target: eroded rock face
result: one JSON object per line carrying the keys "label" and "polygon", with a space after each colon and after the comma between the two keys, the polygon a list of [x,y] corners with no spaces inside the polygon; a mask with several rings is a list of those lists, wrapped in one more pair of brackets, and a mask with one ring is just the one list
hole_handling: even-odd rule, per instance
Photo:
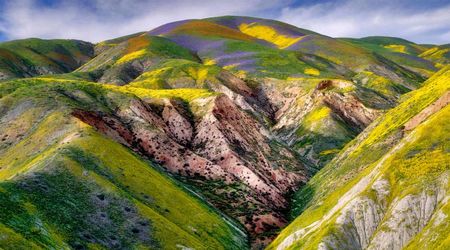
{"label": "eroded rock face", "polygon": [[281,227],[287,222],[283,212],[287,206],[286,195],[306,181],[306,171],[295,153],[271,138],[268,131],[257,119],[243,111],[230,99],[223,94],[196,101],[192,118],[186,107],[173,100],[167,100],[157,109],[139,100],[130,101],[129,107],[117,109],[113,115],[99,112],[76,110],[73,115],[96,128],[108,136],[159,163],[170,172],[176,174],[183,180],[198,186],[208,200],[228,214],[240,220],[254,237],[261,233]]}
{"label": "eroded rock face", "polygon": [[194,131],[194,129],[189,119],[188,115],[183,106],[175,101],[171,101],[167,100],[165,104],[161,115],[167,126],[177,142],[182,145],[187,146],[191,143]]}
{"label": "eroded rock face", "polygon": [[[251,83],[248,83],[227,71],[223,70],[217,75],[217,79],[220,81],[221,85],[227,88],[233,92],[243,97],[246,103],[250,104],[257,112],[261,113],[271,119],[275,119],[276,108],[273,103],[267,95],[265,91],[262,86],[258,86],[258,82],[253,82],[254,87],[251,87]],[[219,90],[218,92],[225,93]],[[250,82],[252,80],[247,80]],[[222,86],[218,86],[219,88]]]}
{"label": "eroded rock face", "polygon": [[[279,107],[275,114],[276,120],[272,130],[277,137],[292,147],[306,160],[312,165],[319,169],[332,158],[326,151],[337,152],[346,143],[352,139],[382,113],[382,111],[369,106],[359,99],[359,95],[370,95],[368,99],[374,99],[373,102],[384,102],[376,94],[364,92],[364,89],[360,90],[352,83],[347,81],[333,80],[324,80],[317,83],[314,89],[307,91],[303,88],[295,85],[287,87],[279,93],[275,90],[270,90],[269,96],[273,106]],[[318,110],[324,110],[323,114],[310,116]]]}
{"label": "eroded rock face", "polygon": [[436,213],[439,207],[448,202],[448,193],[445,189],[449,178],[445,175],[438,179],[435,186],[430,189],[416,194],[406,195],[405,197],[396,199],[387,207],[381,202],[386,196],[390,194],[388,181],[380,178],[372,187],[374,190],[378,188],[377,193],[377,199],[373,199],[366,197],[361,197],[353,200],[346,205],[341,211],[337,219],[335,224],[338,233],[330,235],[323,240],[322,247],[324,249],[403,249],[418,233],[422,231]]}
{"label": "eroded rock face", "polygon": [[[450,198],[447,188],[448,182],[448,173],[445,173],[436,179],[435,185],[417,193],[409,194],[403,197],[398,197],[389,203],[388,200],[392,194],[391,185],[387,179],[379,179],[374,182],[370,188],[374,193],[373,197],[361,194],[348,201],[344,206],[339,207],[339,202],[332,210],[332,212],[339,211],[335,220],[332,224],[333,231],[323,238],[319,244],[317,249],[403,249],[412,240],[430,223],[438,224],[443,222],[439,217],[446,216],[439,209],[447,205]],[[317,221],[309,226],[297,231],[285,239],[276,249],[284,249],[294,243],[295,241],[305,237],[310,234],[322,224],[328,222],[324,221]],[[366,187],[361,184],[356,191],[354,188],[342,197],[346,197],[350,192],[359,192]]]}
{"label": "eroded rock face", "polygon": [[361,131],[366,127],[380,114],[372,109],[365,107],[364,104],[353,95],[345,95],[334,93],[330,93],[332,94],[325,95],[324,102],[329,107],[340,117],[352,127],[359,131]]}
{"label": "eroded rock face", "polygon": [[[368,249],[401,249],[408,244],[410,240],[414,237],[427,225],[434,214],[437,208],[448,195],[446,192],[445,187],[437,187],[433,190],[428,190],[428,192],[422,192],[418,194],[408,195],[394,203],[390,212],[388,219],[378,226],[383,230],[378,230],[373,236]],[[447,184],[445,183],[437,183],[440,184]]]}
{"label": "eroded rock face", "polygon": [[[156,162],[188,184],[196,186],[206,199],[222,211],[242,222],[253,237],[254,244],[266,245],[271,240],[270,236],[259,237],[286,225],[287,195],[307,181],[315,170],[302,164],[299,159],[307,159],[311,165],[320,165],[316,154],[304,146],[294,151],[283,144],[294,145],[299,139],[297,130],[309,113],[322,106],[331,110],[330,117],[341,123],[346,123],[350,131],[360,131],[379,115],[378,111],[368,107],[362,103],[354,92],[340,92],[334,90],[352,87],[351,83],[344,81],[322,81],[309,93],[302,88],[294,85],[280,92],[269,84],[261,85],[252,85],[223,70],[214,82],[208,82],[208,86],[213,90],[223,94],[194,100],[188,105],[179,101],[167,99],[156,104],[149,104],[137,99],[109,114],[96,112],[76,111],[74,115],[114,139]],[[264,121],[267,117],[275,126],[270,131]],[[331,122],[330,129],[335,125]],[[357,229],[353,234],[358,235]]]}

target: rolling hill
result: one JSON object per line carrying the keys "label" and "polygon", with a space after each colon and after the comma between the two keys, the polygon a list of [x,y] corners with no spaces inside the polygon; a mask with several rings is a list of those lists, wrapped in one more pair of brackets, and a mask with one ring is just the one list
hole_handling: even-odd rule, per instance
{"label": "rolling hill", "polygon": [[0,80],[12,78],[30,77],[47,74],[58,74],[71,72],[91,59],[94,55],[93,44],[88,42],[73,40],[45,40],[34,38],[1,43],[0,48]]}
{"label": "rolling hill", "polygon": [[414,247],[448,246],[447,202],[449,162],[447,116],[449,76],[447,45],[422,45],[394,37],[334,38],[277,21],[250,17],[226,16],[174,22],[146,31],[93,44],[76,40],[53,40],[27,39],[0,43],[0,248],[9,249],[31,248],[118,249],[258,249],[270,244],[269,249],[373,249]]}

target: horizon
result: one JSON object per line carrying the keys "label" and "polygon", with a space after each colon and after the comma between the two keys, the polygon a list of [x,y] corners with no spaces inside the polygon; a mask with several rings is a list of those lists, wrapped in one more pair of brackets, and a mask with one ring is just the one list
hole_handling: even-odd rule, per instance
{"label": "horizon", "polygon": [[[378,0],[369,4],[359,0],[339,0],[301,1],[293,0],[286,3],[282,1],[275,1],[267,3],[261,0],[251,0],[243,2],[233,0],[227,2],[213,1],[201,4],[197,0],[187,1],[174,0],[170,1],[115,0],[106,6],[102,0],[63,1],[49,0],[20,0],[12,2],[0,1],[0,42],[29,38],[52,39],[76,39],[96,43],[106,40],[135,33],[148,31],[168,23],[189,19],[201,19],[220,16],[248,16],[275,20],[283,22],[328,36],[338,38],[361,38],[371,36],[383,36],[401,38],[419,44],[446,44],[450,42],[450,2],[440,0],[432,0],[425,3],[418,1],[394,1]],[[175,4],[177,9],[173,10]]]}

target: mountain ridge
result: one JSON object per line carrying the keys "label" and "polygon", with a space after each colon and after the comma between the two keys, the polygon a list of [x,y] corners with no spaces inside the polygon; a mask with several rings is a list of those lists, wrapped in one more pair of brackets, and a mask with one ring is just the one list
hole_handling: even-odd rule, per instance
{"label": "mountain ridge", "polygon": [[[421,91],[434,98],[445,88],[445,77],[432,95],[429,86],[439,77],[447,74],[449,58],[446,45],[425,46],[393,37],[333,38],[274,20],[239,16],[224,16],[173,22],[154,29],[93,44],[72,40],[23,40],[0,43],[0,77],[0,179],[2,200],[23,208],[22,217],[7,213],[8,207],[0,206],[5,216],[0,218],[0,232],[12,240],[0,241],[0,246],[8,249],[8,244],[29,244],[42,247],[59,246],[74,248],[114,247],[123,248],[142,246],[173,249],[180,247],[230,249],[263,248],[300,212],[309,214],[310,199],[319,200],[313,190],[326,190],[339,174],[328,176],[328,185],[319,180],[342,158],[349,157],[347,151],[391,112],[404,106],[410,96]],[[344,243],[357,238],[335,233],[321,242],[310,242],[304,247],[337,247],[363,249],[369,245],[367,238],[359,245]],[[62,225],[73,215],[70,203],[79,204],[88,219],[79,221],[87,230],[75,226],[70,230]],[[409,131],[416,131],[416,125],[433,118],[425,112],[406,125]],[[268,248],[274,248],[298,223],[295,219]],[[51,215],[36,198],[54,202],[55,215]],[[193,204],[185,212],[192,215],[182,219],[183,210],[173,202]],[[70,187],[61,193],[54,191],[61,187],[60,179],[67,180]],[[142,184],[153,175],[166,184],[150,181],[147,186]],[[57,194],[71,194],[69,205]],[[207,216],[196,221],[195,211],[200,211]],[[77,196],[73,191],[82,188],[86,196]],[[174,197],[164,197],[165,185]],[[404,242],[391,245],[397,249],[403,246]],[[51,220],[52,216],[60,216],[56,223]],[[445,109],[446,101],[436,106]],[[102,194],[95,193],[94,189],[105,190]],[[360,171],[365,165],[357,161]],[[121,238],[110,238],[115,232]],[[22,58],[15,61],[11,54]],[[126,167],[130,160],[134,167]],[[159,186],[157,191],[147,189]],[[215,221],[212,227],[207,221]],[[109,145],[103,150],[101,144]]]}

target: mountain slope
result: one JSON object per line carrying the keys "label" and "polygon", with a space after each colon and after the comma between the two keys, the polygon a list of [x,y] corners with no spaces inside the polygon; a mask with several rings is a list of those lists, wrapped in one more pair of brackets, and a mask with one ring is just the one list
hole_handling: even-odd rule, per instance
{"label": "mountain slope", "polygon": [[85,72],[100,71],[101,77],[96,81],[103,82],[113,83],[121,85],[126,84],[138,76],[143,73],[144,69],[152,65],[157,64],[165,59],[176,58],[191,60],[197,60],[190,51],[174,43],[167,39],[158,37],[142,34],[137,36],[133,36],[118,44],[110,45],[110,48],[105,50],[90,61],[85,64],[76,71],[81,72]]}
{"label": "mountain slope", "polygon": [[416,249],[421,247],[430,248],[439,247],[443,249],[448,248],[448,210],[450,157],[448,140],[444,139],[450,131],[446,119],[450,114],[450,97],[449,93],[450,68],[447,66],[426,81],[421,89],[414,91],[403,97],[404,101],[381,117],[353,141],[332,161],[324,168],[296,195],[297,205],[294,209],[294,215],[301,213],[299,217],[278,236],[268,249],[336,249],[400,249],[405,248]]}
{"label": "mountain slope", "polygon": [[12,78],[17,78],[28,77],[46,74],[54,74],[71,72],[92,58],[94,54],[93,45],[87,42],[75,40],[45,40],[34,38],[29,39],[19,40],[0,43],[0,80]]}
{"label": "mountain slope", "polygon": [[[93,44],[79,41],[29,39],[0,43],[1,47],[24,62],[20,65],[12,56],[0,58],[0,72],[9,72],[6,78],[22,78],[0,82],[0,174],[5,215],[0,222],[0,232],[19,245],[29,243],[31,247],[131,248],[143,246],[150,248],[248,248],[247,236],[252,248],[263,248],[289,221],[289,212],[294,217],[340,185],[354,177],[346,174],[355,162],[383,155],[390,148],[374,149],[347,159],[348,144],[360,134],[364,136],[391,110],[418,91],[432,91],[422,82],[440,68],[445,68],[445,45],[419,45],[399,38],[373,37],[359,39],[333,38],[277,21],[250,17],[226,16],[174,22],[146,32],[141,32]],[[15,217],[7,211],[14,206],[23,208],[22,217]],[[351,245],[326,238],[326,242],[344,248]],[[85,215],[85,219],[70,221],[75,212]],[[57,212],[53,214],[40,202],[48,203]],[[185,213],[180,204],[189,204]],[[70,184],[70,189],[63,187],[65,182]],[[416,111],[401,111],[405,115]]]}
{"label": "mountain slope", "polygon": [[[35,104],[40,110],[29,111],[36,115],[46,116],[48,105],[53,106],[49,100],[59,100],[61,105],[68,108],[64,113],[76,118],[119,143],[158,163],[187,185],[192,185],[215,206],[242,222],[250,233],[257,234],[282,226],[286,221],[282,212],[287,206],[286,193],[294,190],[298,183],[306,180],[307,171],[292,151],[268,136],[268,132],[251,116],[244,112],[226,96],[205,91],[184,89],[171,91],[159,90],[149,90],[132,87],[117,87],[73,80],[59,80],[55,78],[43,77],[1,83],[7,93],[18,88],[26,95],[46,95],[35,98],[48,98],[41,102]],[[5,104],[2,108],[4,115],[12,124],[3,124],[2,147],[7,148],[2,158],[4,165],[16,158],[20,161],[28,162],[31,152],[17,149],[29,144],[25,133],[30,127],[22,131],[20,125],[34,123],[18,119],[8,118],[18,110],[22,110],[28,107],[9,107],[10,101],[15,102],[16,97],[4,95]],[[7,178],[26,170],[29,166],[11,161],[12,166],[2,169],[2,174]],[[42,132],[43,136],[52,138],[53,128]],[[41,154],[42,145],[38,144],[32,149]],[[53,158],[55,152],[51,151],[47,153]],[[12,92],[20,96],[22,92]],[[34,105],[30,103],[22,105]],[[21,167],[15,168],[16,164]]]}
{"label": "mountain slope", "polygon": [[[105,90],[91,83],[75,81],[59,81],[52,79],[32,79],[20,81],[1,83],[1,122],[0,177],[1,181],[0,194],[0,224],[2,232],[0,247],[7,249],[14,249],[25,241],[37,248],[129,248],[134,247],[175,249],[181,247],[232,249],[245,247],[247,243],[242,230],[196,197],[179,183],[165,176],[156,166],[118,143],[106,138],[71,114],[76,110],[89,108],[107,111],[113,105],[124,105],[133,100],[133,97]],[[115,103],[111,96],[117,97],[121,103]]]}
{"label": "mountain slope", "polygon": [[[227,16],[197,20],[186,20],[167,24],[146,33],[139,33],[109,41],[103,42],[96,46],[99,55],[76,71],[91,74],[89,80],[148,88],[204,88],[223,93],[232,98],[246,101],[240,107],[250,106],[253,114],[273,125],[275,134],[279,134],[284,142],[290,145],[308,145],[308,150],[297,150],[307,162],[321,166],[334,156],[338,150],[382,111],[393,106],[400,95],[418,87],[423,80],[436,69],[431,63],[415,55],[410,55],[413,59],[426,62],[413,66],[417,73],[408,69],[408,63],[389,57],[385,58],[372,47],[361,47],[342,40],[331,38],[279,22],[259,18]],[[347,90],[344,98],[338,98],[338,102],[323,102],[312,96],[311,86],[328,79],[341,82],[345,79],[351,81],[344,84]],[[306,131],[316,135],[305,137],[302,132],[297,132],[305,127],[301,120],[311,111],[318,110],[324,105],[331,109],[326,122],[334,124],[328,135],[323,135],[322,131],[311,131],[306,123]],[[365,122],[361,123],[358,112],[347,112],[350,103],[356,103],[360,110],[368,110],[371,114],[365,117]],[[305,109],[293,104],[305,102],[305,98],[314,102]],[[329,138],[327,143],[317,143],[323,137]]]}
{"label": "mountain slope", "polygon": [[436,63],[436,67],[442,67],[450,63],[450,44],[446,44],[446,45],[435,46],[425,51],[418,56],[431,61],[435,63]]}
{"label": "mountain slope", "polygon": [[355,39],[342,39],[357,46],[365,48],[390,60],[426,78],[432,75],[436,69],[433,62],[420,57],[420,54],[425,52],[428,48],[424,47],[403,39],[388,37],[365,37],[367,38]]}

